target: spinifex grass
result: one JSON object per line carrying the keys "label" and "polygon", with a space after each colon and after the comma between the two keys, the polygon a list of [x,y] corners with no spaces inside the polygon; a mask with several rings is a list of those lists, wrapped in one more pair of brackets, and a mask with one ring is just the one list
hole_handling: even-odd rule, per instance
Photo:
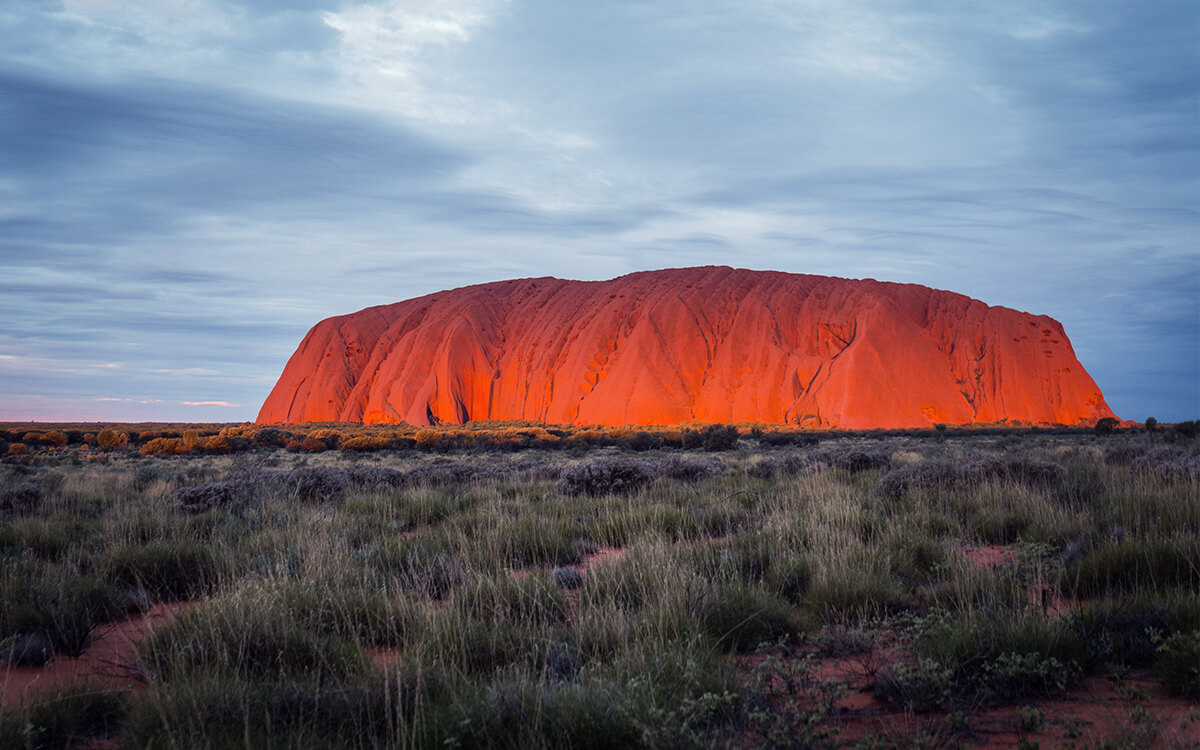
{"label": "spinifex grass", "polygon": [[[62,654],[80,653],[102,624],[161,599],[193,602],[138,645],[136,661],[148,688],[138,695],[40,699],[0,717],[0,727],[44,725],[47,738],[75,732],[67,703],[103,719],[103,728],[79,730],[139,747],[471,747],[746,746],[833,737],[837,686],[804,683],[799,692],[784,692],[778,676],[813,675],[797,655],[852,641],[867,652],[897,630],[907,638],[877,675],[877,694],[916,710],[970,710],[986,701],[1039,700],[1125,658],[1181,694],[1194,696],[1200,517],[1200,490],[1184,445],[1165,452],[1133,440],[1126,448],[1079,437],[957,440],[901,438],[702,454],[673,449],[568,451],[429,454],[419,447],[371,453],[294,453],[272,446],[242,455],[108,457],[77,464],[64,454],[25,455],[0,466],[0,478],[25,500],[0,523],[0,657],[41,638]],[[980,562],[980,553],[1002,549],[1001,562]]]}

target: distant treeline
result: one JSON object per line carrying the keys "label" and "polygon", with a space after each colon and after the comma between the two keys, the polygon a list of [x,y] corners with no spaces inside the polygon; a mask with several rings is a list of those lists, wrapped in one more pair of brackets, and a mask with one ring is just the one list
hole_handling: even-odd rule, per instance
{"label": "distant treeline", "polygon": [[406,425],[365,425],[357,423],[308,423],[283,427],[252,424],[117,424],[97,425],[24,423],[0,425],[0,455],[17,455],[35,451],[62,450],[138,453],[145,455],[219,454],[281,448],[294,452],[409,450],[445,452],[471,450],[516,450],[528,448],[585,451],[593,447],[616,446],[638,451],[665,448],[730,450],[746,439],[765,446],[813,445],[822,439],[837,438],[907,436],[945,439],[955,437],[1051,435],[1145,431],[1161,433],[1167,441],[1200,435],[1200,421],[1161,425],[1149,418],[1143,426],[1122,428],[1115,420],[1103,420],[1094,427],[983,425],[900,430],[816,431],[761,424],[694,424],[669,427],[560,426],[523,422],[478,421],[465,424],[417,427]]}

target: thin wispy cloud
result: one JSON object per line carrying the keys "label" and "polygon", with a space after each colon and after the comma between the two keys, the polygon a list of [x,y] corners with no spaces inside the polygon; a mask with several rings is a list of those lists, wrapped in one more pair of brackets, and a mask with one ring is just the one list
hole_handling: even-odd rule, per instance
{"label": "thin wispy cloud", "polygon": [[121,419],[251,419],[300,338],[318,319],[451,287],[519,276],[605,278],[636,270],[708,263],[919,283],[1058,318],[1117,413],[1126,418],[1188,419],[1200,415],[1200,255],[1194,242],[1200,225],[1199,9],[1194,3],[1020,2],[987,6],[865,0],[568,3],[525,0],[193,0],[40,0],[0,6],[0,64],[0,419],[38,419],[66,413]]}

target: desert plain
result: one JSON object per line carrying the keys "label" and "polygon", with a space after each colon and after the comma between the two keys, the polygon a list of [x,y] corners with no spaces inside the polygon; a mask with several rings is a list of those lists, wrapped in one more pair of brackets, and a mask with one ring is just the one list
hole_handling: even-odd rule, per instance
{"label": "desert plain", "polygon": [[459,426],[348,425],[5,425],[0,480],[0,746],[19,748],[431,747],[1194,748],[1200,744],[1200,451],[1196,423],[1060,429],[965,428],[817,433],[746,424],[645,428],[593,428],[478,422]]}

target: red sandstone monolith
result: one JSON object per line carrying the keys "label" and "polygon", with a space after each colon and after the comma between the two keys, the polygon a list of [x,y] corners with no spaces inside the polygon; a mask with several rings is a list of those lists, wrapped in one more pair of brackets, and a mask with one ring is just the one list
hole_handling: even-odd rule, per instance
{"label": "red sandstone monolith", "polygon": [[715,267],[647,271],[598,282],[538,278],[503,281],[446,291],[320,321],[303,339],[259,413],[259,423],[330,421],[424,424],[478,420],[527,420],[560,424],[666,425],[689,421],[789,423],[812,427],[861,428],[926,427],[937,423],[1088,424],[1113,415],[1096,384],[1078,361],[1060,323],[1051,318],[988,305],[961,295],[916,285]]}

